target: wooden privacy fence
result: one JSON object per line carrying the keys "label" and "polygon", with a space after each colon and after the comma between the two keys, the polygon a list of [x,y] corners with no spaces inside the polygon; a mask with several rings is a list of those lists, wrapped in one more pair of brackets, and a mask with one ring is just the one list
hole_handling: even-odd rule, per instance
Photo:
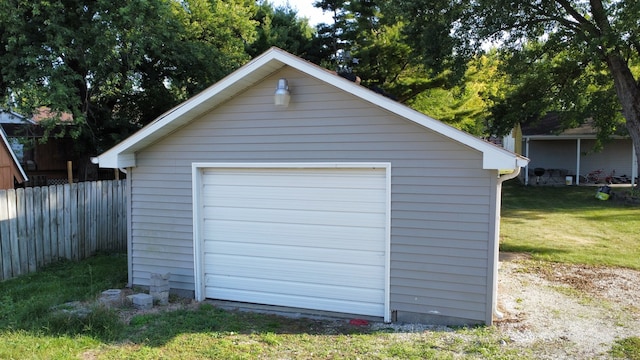
{"label": "wooden privacy fence", "polygon": [[80,260],[92,255],[97,251],[126,251],[126,180],[114,180],[18,189],[0,190],[0,281],[35,271],[41,267],[61,259]]}

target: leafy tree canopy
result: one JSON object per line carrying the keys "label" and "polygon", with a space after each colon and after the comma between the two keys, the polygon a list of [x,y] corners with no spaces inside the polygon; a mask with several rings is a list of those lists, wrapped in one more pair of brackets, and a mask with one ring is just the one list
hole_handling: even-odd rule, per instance
{"label": "leafy tree canopy", "polygon": [[314,30],[309,24],[307,19],[300,19],[297,13],[289,7],[278,7],[274,8],[269,2],[263,1],[259,6],[256,14],[254,18],[258,23],[257,32],[257,39],[252,43],[247,46],[247,52],[252,57],[256,57],[271,47],[275,46],[302,57],[308,57],[308,54],[311,49],[311,42],[314,35]]}
{"label": "leafy tree canopy", "polygon": [[[480,93],[487,95],[489,77],[480,74],[496,74],[495,65],[490,65],[486,57],[482,59],[465,56],[454,56],[452,51],[454,43],[448,35],[452,30],[449,21],[450,11],[445,9],[445,4],[440,4],[442,11],[425,11],[420,3],[412,4],[407,2],[400,5],[387,1],[363,0],[349,1],[316,1],[316,6],[333,14],[334,24],[320,24],[315,48],[323,49],[319,57],[324,59],[323,65],[352,78],[358,77],[364,85],[389,96],[435,118],[477,135],[483,135],[486,131],[486,104]],[[414,23],[411,17],[413,13],[435,15],[422,25]],[[466,71],[466,64],[473,60],[472,71]],[[492,67],[490,72],[485,72],[484,66]],[[439,44],[441,38],[447,45]]]}
{"label": "leafy tree canopy", "polygon": [[[41,106],[49,107],[53,114],[72,113],[75,126],[56,127],[74,135],[79,152],[95,154],[106,149],[176,104],[219,79],[248,60],[244,45],[254,41],[257,23],[251,20],[256,10],[255,2],[247,0],[132,0],[123,2],[104,0],[63,0],[43,1],[5,0],[0,3],[0,65],[0,86],[3,107],[9,107],[26,114],[33,113]],[[55,115],[48,123],[52,130],[58,119]]]}

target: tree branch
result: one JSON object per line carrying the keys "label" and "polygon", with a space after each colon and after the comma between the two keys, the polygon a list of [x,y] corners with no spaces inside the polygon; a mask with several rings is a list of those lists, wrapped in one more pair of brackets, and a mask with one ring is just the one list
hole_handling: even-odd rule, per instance
{"label": "tree branch", "polygon": [[591,11],[596,24],[604,34],[608,34],[611,30],[609,22],[601,0],[590,0]]}
{"label": "tree branch", "polygon": [[503,27],[496,29],[487,36],[491,37],[503,32],[508,32],[512,30],[517,29],[527,28],[533,25],[542,24],[552,22],[557,22],[563,25],[576,31],[578,31],[582,28],[579,23],[573,22],[565,18],[553,16],[542,16],[540,17],[521,22],[513,23]]}
{"label": "tree branch", "polygon": [[571,16],[588,32],[589,32],[594,36],[601,36],[601,30],[592,23],[581,14],[573,7],[571,5],[568,0],[556,0],[557,3]]}

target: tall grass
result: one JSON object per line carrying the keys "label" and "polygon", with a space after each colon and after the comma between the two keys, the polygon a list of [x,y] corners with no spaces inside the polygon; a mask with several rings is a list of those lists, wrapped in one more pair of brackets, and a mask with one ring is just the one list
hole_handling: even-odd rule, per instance
{"label": "tall grass", "polygon": [[95,300],[101,291],[110,288],[122,288],[127,282],[126,265],[126,257],[122,255],[95,256],[81,262],[61,261],[45,268],[38,272],[5,281],[0,283],[0,330],[24,331],[34,334],[42,333],[74,336],[82,334],[102,339],[113,339],[120,330],[121,324],[109,309],[97,307],[83,316],[76,316],[63,311],[53,311],[56,307],[69,302]]}
{"label": "tall grass", "polygon": [[628,205],[614,199],[628,188],[613,188],[614,200],[603,201],[595,198],[596,188],[575,186],[547,187],[523,186],[513,181],[506,183],[503,189],[500,251],[531,253],[536,258],[550,261],[598,265],[606,265],[640,269],[640,207]]}

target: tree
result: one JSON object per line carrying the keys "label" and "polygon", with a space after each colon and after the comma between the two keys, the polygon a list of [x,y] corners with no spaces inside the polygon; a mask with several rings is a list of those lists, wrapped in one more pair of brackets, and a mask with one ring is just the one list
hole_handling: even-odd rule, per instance
{"label": "tree", "polygon": [[[244,45],[254,40],[256,23],[250,19],[255,11],[255,1],[245,0],[215,1],[211,0],[133,0],[121,2],[106,0],[63,0],[43,1],[5,0],[0,3],[0,65],[0,88],[3,107],[11,107],[25,114],[34,113],[41,105],[50,108],[53,114],[72,113],[74,126],[55,127],[71,134],[75,138],[76,150],[87,157],[107,149],[176,104],[221,78],[248,60]],[[47,123],[53,130],[59,119],[54,115]]]}
{"label": "tree", "polygon": [[500,65],[500,60],[495,52],[491,52],[473,59],[469,63],[465,73],[459,84],[451,87],[438,87],[425,90],[406,103],[413,108],[457,128],[480,137],[485,137],[492,134],[489,130],[491,124],[490,119],[491,114],[489,110],[494,101],[501,101],[503,94],[506,79],[498,69]]}
{"label": "tree", "polygon": [[[537,0],[516,2],[504,0],[476,0],[467,2],[460,0],[394,0],[395,5],[404,10],[404,16],[414,18],[414,30],[427,25],[441,14],[446,14],[446,20],[439,23],[449,23],[449,32],[439,32],[442,44],[435,48],[435,53],[465,55],[491,41],[509,54],[510,73],[515,74],[513,91],[502,104],[495,108],[496,122],[503,122],[497,129],[506,130],[514,119],[533,116],[533,111],[552,108],[571,115],[574,123],[593,115],[603,135],[616,129],[618,115],[622,115],[640,162],[640,89],[638,81],[638,72],[633,70],[640,60],[640,29],[636,20],[640,17],[640,3],[633,1],[605,0]],[[434,47],[425,45],[425,41],[434,34],[415,34],[415,46],[425,52]],[[431,9],[442,10],[436,14],[429,10],[427,16],[418,9]],[[614,92],[617,104],[611,103],[610,90]]]}
{"label": "tree", "polygon": [[311,42],[314,35],[314,29],[309,25],[308,20],[298,18],[296,11],[288,7],[278,7],[274,8],[269,2],[263,1],[259,6],[256,14],[254,18],[258,23],[256,40],[247,46],[247,52],[251,57],[255,57],[261,54],[272,46],[278,47],[298,56],[306,57],[311,48]]}
{"label": "tree", "polygon": [[[462,59],[449,55],[447,62],[441,61],[446,57],[416,49],[414,33],[422,32],[425,28],[415,29],[412,21],[403,17],[396,4],[385,1],[365,0],[349,1],[318,1],[315,5],[333,13],[335,23],[320,25],[317,41],[322,45],[316,47],[325,50],[325,65],[347,76],[360,78],[362,85],[387,95],[415,109],[449,124],[478,135],[483,135],[486,128],[486,106],[479,93],[487,93],[488,80],[486,75],[495,73],[494,67],[487,73],[487,58],[475,59],[470,71],[464,72],[466,68],[457,63]],[[447,33],[447,24],[442,20],[438,23],[429,23],[430,28]],[[429,44],[434,41],[424,41]]]}

